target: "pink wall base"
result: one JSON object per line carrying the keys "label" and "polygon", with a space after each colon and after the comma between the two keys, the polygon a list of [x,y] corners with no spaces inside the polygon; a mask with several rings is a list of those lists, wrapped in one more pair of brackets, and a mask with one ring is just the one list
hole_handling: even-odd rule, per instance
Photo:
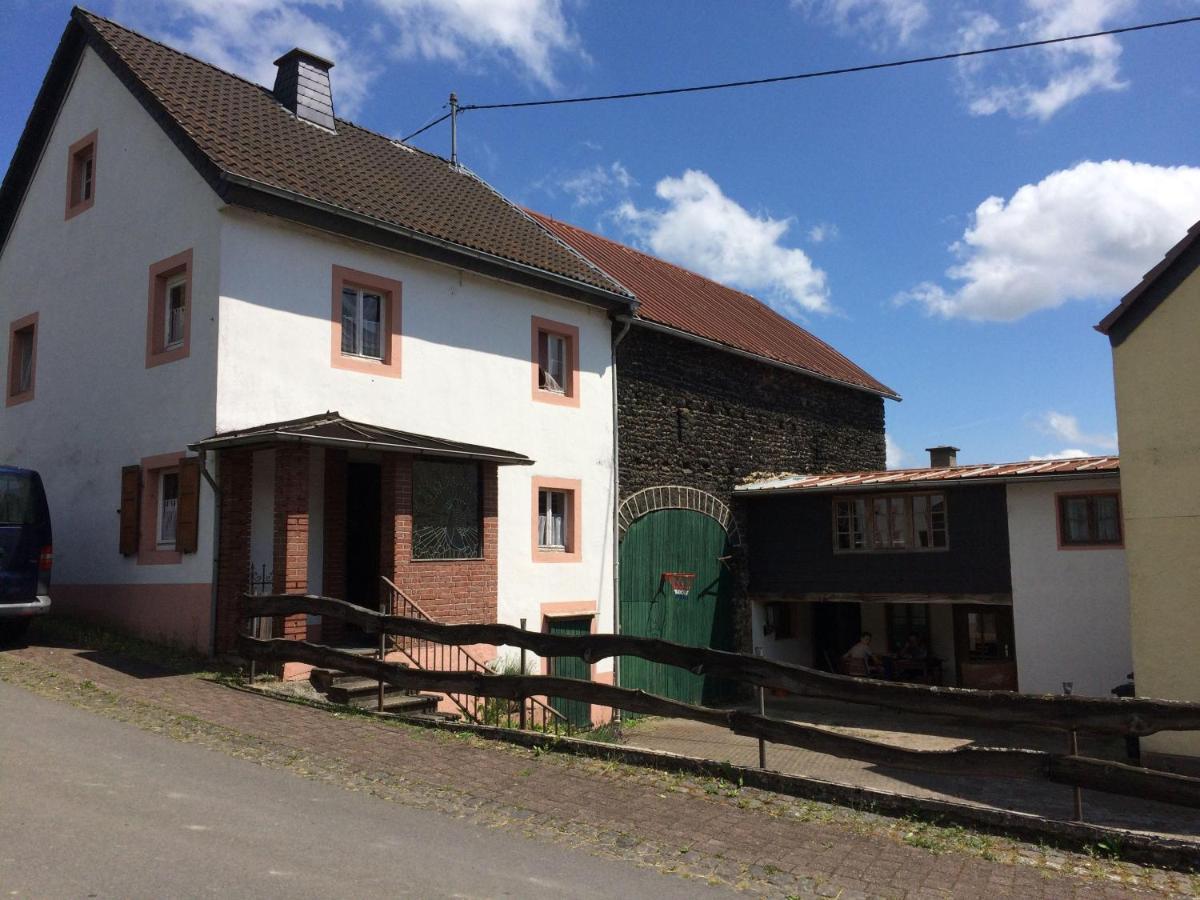
{"label": "pink wall base", "polygon": [[54,584],[51,589],[52,607],[51,615],[58,613],[113,625],[148,639],[182,645],[203,653],[209,653],[212,595],[210,583],[184,584],[135,584],[76,585]]}

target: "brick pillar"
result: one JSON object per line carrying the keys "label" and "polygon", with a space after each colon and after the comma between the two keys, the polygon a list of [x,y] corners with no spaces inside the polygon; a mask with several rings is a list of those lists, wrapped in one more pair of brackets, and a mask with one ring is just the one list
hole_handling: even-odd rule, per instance
{"label": "brick pillar", "polygon": [[[305,593],[308,588],[308,535],[309,449],[304,446],[285,446],[275,450],[273,577],[275,593]],[[307,617],[301,614],[282,618],[282,631],[275,631],[287,639],[304,639],[307,635]]]}
{"label": "brick pillar", "polygon": [[405,589],[404,575],[411,557],[411,494],[412,458],[401,454],[385,454],[381,470],[381,529],[380,566],[381,572],[394,581],[401,589]]}
{"label": "brick pillar", "polygon": [[244,450],[222,450],[218,458],[218,476],[221,487],[220,508],[218,586],[215,652],[221,654],[233,652],[236,636],[245,624],[241,619],[242,597],[248,586],[250,563],[252,486],[253,470],[251,452]]}
{"label": "brick pillar", "polygon": [[[346,600],[346,579],[347,455],[346,451],[327,448],[325,452],[324,497],[324,541],[323,545],[324,571],[323,592],[326,596]],[[339,619],[328,617],[322,619],[322,643],[337,644],[344,635],[344,623]]]}

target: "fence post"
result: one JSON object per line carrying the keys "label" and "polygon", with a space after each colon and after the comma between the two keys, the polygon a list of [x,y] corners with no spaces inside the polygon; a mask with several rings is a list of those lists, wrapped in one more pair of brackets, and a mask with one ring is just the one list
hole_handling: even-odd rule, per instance
{"label": "fence post", "polygon": [[[1079,822],[1083,822],[1082,799],[1082,789],[1076,785],[1073,789],[1073,820]],[[1069,733],[1068,742],[1068,751],[1070,756],[1077,757],[1079,752],[1078,747],[1078,734],[1076,729],[1072,728]],[[1062,682],[1064,694],[1070,696],[1073,691],[1073,682]]]}
{"label": "fence post", "polygon": [[[525,730],[527,725],[526,714],[526,699],[523,695],[519,701],[520,705],[519,726],[520,730]],[[523,646],[520,650],[520,673],[523,677],[526,672],[526,650]],[[527,619],[523,617],[520,620],[520,626],[521,630],[526,630]]]}
{"label": "fence post", "polygon": [[[387,635],[381,624],[379,635],[379,659],[382,664],[386,661],[386,641]],[[385,682],[380,678],[378,685],[378,712],[383,712],[385,700]],[[381,615],[387,615],[388,611],[388,606],[386,598],[381,598],[380,603],[380,611]]]}
{"label": "fence post", "polygon": [[[765,770],[766,768],[766,742],[761,736],[758,740],[759,764],[759,768]],[[759,705],[759,714],[765,717],[765,689],[760,685],[757,689]],[[756,656],[763,657],[763,652],[762,648],[755,648],[754,652]]]}

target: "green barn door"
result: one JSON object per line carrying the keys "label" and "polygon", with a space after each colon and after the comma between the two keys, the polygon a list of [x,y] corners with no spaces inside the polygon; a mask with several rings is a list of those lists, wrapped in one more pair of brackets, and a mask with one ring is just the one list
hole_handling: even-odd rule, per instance
{"label": "green barn door", "polygon": [[[620,632],[628,635],[659,638],[691,645],[733,650],[732,598],[734,581],[726,563],[731,552],[726,531],[717,521],[702,513],[680,509],[664,509],[651,512],[630,524],[620,547]],[[620,685],[691,703],[712,702],[728,695],[731,686],[680,668],[652,663],[634,657],[621,657]],[[662,576],[666,573],[694,573],[695,580],[687,598],[678,597]]]}
{"label": "green barn door", "polygon": [[[549,697],[549,702],[552,707],[565,716],[572,725],[584,728],[591,727],[591,705],[580,701],[554,697]],[[590,680],[590,666],[579,657],[554,657],[549,659],[549,674],[560,677],[584,680]],[[555,617],[548,619],[548,633],[553,635],[572,636],[587,636],[591,630],[591,617],[562,618]]]}

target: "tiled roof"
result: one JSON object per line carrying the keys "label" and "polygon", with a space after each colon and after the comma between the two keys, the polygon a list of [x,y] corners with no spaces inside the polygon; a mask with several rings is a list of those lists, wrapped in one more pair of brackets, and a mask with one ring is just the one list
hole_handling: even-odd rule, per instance
{"label": "tiled roof", "polygon": [[554,238],[477,177],[439,157],[415,149],[339,118],[335,133],[300,120],[276,100],[271,91],[152,40],[104,18],[78,8],[72,13],[103,57],[109,48],[137,82],[194,143],[197,150],[224,175],[236,176],[370,220],[393,226],[620,295],[627,293],[579,255]]}
{"label": "tiled roof", "polygon": [[824,378],[898,399],[896,393],[823,341],[753,297],[662,260],[545,215],[530,211],[540,222],[635,294],[640,304],[636,317],[762,357],[802,369]]}
{"label": "tiled roof", "polygon": [[806,475],[790,475],[756,481],[738,486],[735,491],[743,493],[871,489],[911,485],[1072,477],[1119,474],[1119,459],[1116,455],[1059,460],[970,465],[948,467]]}

